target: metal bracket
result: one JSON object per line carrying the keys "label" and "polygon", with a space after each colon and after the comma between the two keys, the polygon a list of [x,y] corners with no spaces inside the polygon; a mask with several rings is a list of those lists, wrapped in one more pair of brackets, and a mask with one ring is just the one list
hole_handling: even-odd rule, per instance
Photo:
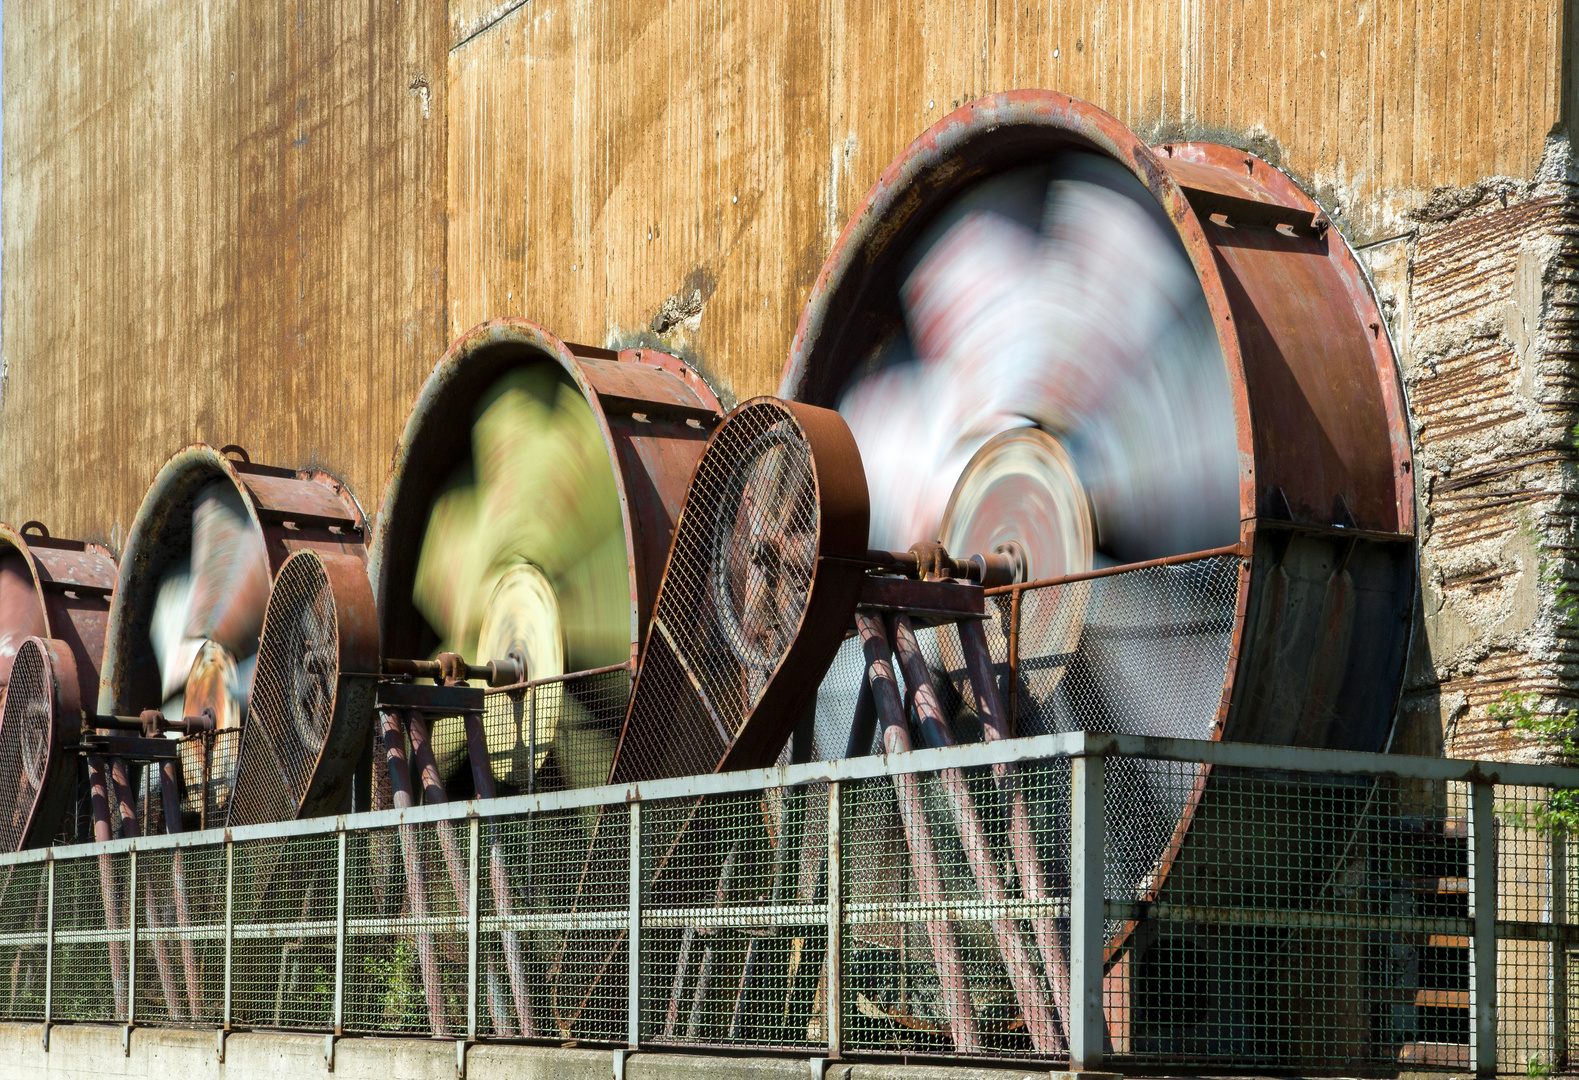
{"label": "metal bracket", "polygon": [[625,1049],[613,1049],[612,1054],[612,1074],[613,1080],[625,1080],[625,1074],[626,1056],[629,1051]]}
{"label": "metal bracket", "polygon": [[810,1080],[824,1080],[827,1068],[833,1059],[826,1057],[811,1057],[808,1062]]}
{"label": "metal bracket", "polygon": [[335,1049],[338,1036],[328,1033],[325,1037],[324,1054],[327,1072],[333,1072],[335,1067]]}
{"label": "metal bracket", "polygon": [[49,1021],[42,1024],[41,1039],[43,1052],[48,1053],[50,1048],[50,1035],[53,1024]]}
{"label": "metal bracket", "polygon": [[133,1028],[133,1024],[124,1024],[122,1030],[123,1056],[129,1057],[130,1053],[130,1045]]}
{"label": "metal bracket", "polygon": [[466,1039],[458,1039],[455,1044],[457,1057],[456,1062],[457,1080],[464,1080],[466,1073],[466,1062],[467,1050],[472,1040]]}
{"label": "metal bracket", "polygon": [[217,1061],[222,1064],[226,1061],[226,1040],[229,1033],[227,1029],[222,1028],[217,1030],[216,1035],[216,1051]]}

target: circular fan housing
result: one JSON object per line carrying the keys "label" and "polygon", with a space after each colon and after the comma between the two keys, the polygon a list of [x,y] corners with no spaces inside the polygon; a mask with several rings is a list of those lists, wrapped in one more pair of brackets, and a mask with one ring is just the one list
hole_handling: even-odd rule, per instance
{"label": "circular fan housing", "polygon": [[73,797],[76,769],[65,751],[78,740],[81,708],[75,658],[68,643],[37,637],[25,638],[16,651],[0,723],[0,853],[48,845],[55,837]]}
{"label": "circular fan housing", "polygon": [[[371,564],[385,657],[407,659],[455,651],[475,663],[524,658],[529,679],[536,679],[633,662],[644,634],[688,480],[720,415],[717,398],[698,375],[675,357],[648,349],[610,350],[567,344],[526,320],[511,317],[481,324],[457,339],[431,373],[408,418],[382,505]],[[556,682],[535,691],[539,771],[552,749],[563,782],[588,785],[605,780],[619,730],[608,701],[595,717],[571,699],[572,691]],[[488,730],[498,784],[523,787],[527,779],[513,731]],[[435,732],[436,755],[447,775],[465,751],[458,724]]]}
{"label": "circular fan housing", "polygon": [[[244,714],[231,687],[246,683],[246,673],[236,671],[239,662],[250,668],[249,656],[195,642],[170,673],[162,673],[154,642],[154,618],[161,591],[181,586],[178,571],[193,560],[195,539],[194,511],[202,499],[221,493],[244,514],[244,527],[262,548],[270,579],[292,553],[307,550],[365,561],[366,521],[352,494],[331,476],[318,470],[298,471],[250,462],[246,457],[196,444],[171,457],[155,478],[128,532],[105,642],[103,673],[97,693],[99,713],[133,715],[166,702],[168,683],[193,698],[184,715],[196,715],[204,705],[214,705],[221,725],[238,723]],[[204,580],[199,572],[190,584],[194,603],[205,603],[205,592],[223,606],[215,637],[239,636],[255,642],[268,598],[267,580]]]}
{"label": "circular fan housing", "polygon": [[259,646],[256,681],[244,729],[226,821],[230,827],[323,815],[343,808],[354,768],[368,742],[377,664],[377,631],[370,585],[363,562],[352,554],[308,550],[295,553],[282,565],[271,590]]}
{"label": "circular fan housing", "polygon": [[[1086,103],[1048,91],[1016,91],[976,101],[939,121],[884,171],[841,235],[807,302],[781,383],[780,395],[834,408],[865,378],[876,414],[923,445],[947,413],[883,408],[908,370],[894,354],[965,347],[968,359],[1025,352],[1024,326],[1056,339],[1061,325],[1102,346],[1133,329],[1105,318],[1153,267],[1089,248],[1099,202],[1135,236],[1150,230],[1166,241],[1155,249],[1197,280],[1201,322],[1211,363],[1176,381],[1183,392],[1213,383],[1201,413],[1223,418],[1175,441],[1185,452],[1158,475],[1199,479],[1205,491],[1226,493],[1226,504],[1201,530],[1146,515],[1149,501],[1173,499],[1188,526],[1202,519],[1171,482],[1149,494],[1126,484],[1126,475],[1077,476],[1096,507],[1095,543],[1110,565],[1238,543],[1244,556],[1228,667],[1202,675],[1222,687],[1216,717],[1197,736],[1377,751],[1389,742],[1402,676],[1416,585],[1415,523],[1409,427],[1395,359],[1381,314],[1354,255],[1314,202],[1276,168],[1243,151],[1204,142],[1149,147],[1114,118]],[[964,470],[964,457],[917,492],[951,491],[963,470],[970,472],[948,527],[968,547],[1009,533],[1039,538],[1047,552],[1069,548],[1062,524],[1055,542],[1044,519],[1053,507],[1072,501],[1059,466],[1037,466],[1045,479],[1010,507],[990,493],[1018,470]],[[1098,459],[1103,447],[1142,445],[1169,416],[1130,415],[1119,404],[1096,407],[1113,372],[1098,353],[1063,367],[1045,427],[1080,430],[1076,461]],[[1004,223],[1044,216],[1043,235],[1071,243],[1061,287],[1076,294],[1105,269],[1125,265],[1130,275],[1079,307],[1057,290],[1013,292],[1017,306],[1002,302],[1003,267],[1035,264],[1035,251],[1010,261],[1017,232]],[[1028,362],[975,376],[1013,375],[985,386],[1009,412],[1049,374]],[[896,437],[894,462],[874,460],[863,443],[876,520],[882,485],[905,480],[905,442]],[[1135,375],[1167,404],[1173,374],[1161,360]],[[1052,181],[1050,195],[1022,198],[1024,176],[1041,168]],[[1088,198],[1057,200],[1080,181]],[[1026,323],[1026,311],[1053,313],[1049,321]],[[1206,451],[1228,435],[1232,438],[1211,461]],[[955,373],[954,389],[969,385],[969,370]],[[1080,429],[1083,414],[1108,420]]]}

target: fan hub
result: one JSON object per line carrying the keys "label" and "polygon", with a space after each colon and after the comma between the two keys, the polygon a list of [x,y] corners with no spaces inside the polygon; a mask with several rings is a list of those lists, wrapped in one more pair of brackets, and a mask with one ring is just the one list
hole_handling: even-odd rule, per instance
{"label": "fan hub", "polygon": [[976,452],[959,477],[944,515],[938,538],[950,552],[1015,553],[1018,581],[1040,580],[1088,571],[1093,564],[1094,530],[1087,495],[1068,453],[1054,436],[1038,428],[1015,428],[993,437]]}

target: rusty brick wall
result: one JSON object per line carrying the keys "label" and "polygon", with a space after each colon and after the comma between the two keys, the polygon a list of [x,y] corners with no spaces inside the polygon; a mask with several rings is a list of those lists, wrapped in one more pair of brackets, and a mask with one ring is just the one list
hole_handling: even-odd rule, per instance
{"label": "rusty brick wall", "polygon": [[1579,615],[1559,592],[1563,583],[1579,583],[1575,530],[1579,501],[1575,425],[1579,412],[1574,362],[1579,353],[1579,185],[1564,140],[1553,139],[1533,181],[1493,177],[1467,188],[1442,188],[1410,215],[1415,228],[1395,241],[1366,251],[1404,360],[1415,438],[1422,544],[1422,585],[1416,641],[1398,749],[1486,757],[1540,757],[1551,751],[1514,728],[1507,706],[1516,701],[1538,713],[1559,714],[1579,703]]}

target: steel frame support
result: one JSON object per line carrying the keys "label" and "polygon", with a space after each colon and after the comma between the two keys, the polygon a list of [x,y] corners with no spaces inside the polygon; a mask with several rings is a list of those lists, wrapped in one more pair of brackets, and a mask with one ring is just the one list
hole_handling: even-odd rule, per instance
{"label": "steel frame support", "polygon": [[827,979],[825,1000],[828,1055],[829,1059],[838,1059],[842,1054],[842,972],[843,885],[842,881],[842,782],[833,780],[828,786],[827,873]]}
{"label": "steel frame support", "polygon": [[1469,990],[1470,1000],[1470,1067],[1478,1077],[1495,1076],[1497,1060],[1497,943],[1495,929],[1497,909],[1497,860],[1494,809],[1494,784],[1478,779],[1470,784],[1469,835],[1470,916],[1472,923]]}
{"label": "steel frame support", "polygon": [[343,1028],[347,908],[347,852],[348,842],[347,833],[342,829],[337,836],[337,882],[335,938],[335,976],[332,1025],[334,1035],[341,1035]]}
{"label": "steel frame support", "polygon": [[1104,1017],[1103,1012],[1105,826],[1104,790],[1105,762],[1101,756],[1078,756],[1071,759],[1070,854],[1070,975],[1068,1032],[1069,1060],[1071,1070],[1101,1070],[1103,1060]]}
{"label": "steel frame support", "polygon": [[[1550,945],[1552,1024],[1552,1067],[1560,1071],[1567,1065],[1569,1056],[1568,1035],[1568,944],[1559,936]],[[1565,831],[1558,827],[1551,835],[1549,852],[1550,920],[1557,927],[1568,923],[1567,839]]]}
{"label": "steel frame support", "polygon": [[129,1031],[135,1025],[136,1015],[137,958],[138,898],[138,866],[137,849],[133,846],[129,853],[128,886],[128,944],[129,952],[126,1025],[127,1035],[125,1046],[129,1056]]}
{"label": "steel frame support", "polygon": [[478,1031],[478,974],[480,899],[479,884],[480,862],[480,818],[472,817],[469,823],[469,850],[467,919],[467,1040],[476,1040]]}
{"label": "steel frame support", "polygon": [[49,1036],[52,1020],[55,926],[55,887],[56,861],[51,857],[46,864],[46,929],[44,1001],[41,1039],[44,1052],[49,1050]]}
{"label": "steel frame support", "polygon": [[641,1026],[641,965],[642,945],[641,938],[643,869],[642,802],[634,801],[628,804],[629,824],[627,952],[628,958],[627,991],[627,1023],[626,1042],[628,1050],[634,1050],[640,1046]]}
{"label": "steel frame support", "polygon": [[[225,843],[224,944],[224,975],[222,1032],[230,1030],[232,1018],[233,945],[234,941],[234,843],[227,839]],[[223,1042],[221,1037],[221,1057],[223,1057]]]}

